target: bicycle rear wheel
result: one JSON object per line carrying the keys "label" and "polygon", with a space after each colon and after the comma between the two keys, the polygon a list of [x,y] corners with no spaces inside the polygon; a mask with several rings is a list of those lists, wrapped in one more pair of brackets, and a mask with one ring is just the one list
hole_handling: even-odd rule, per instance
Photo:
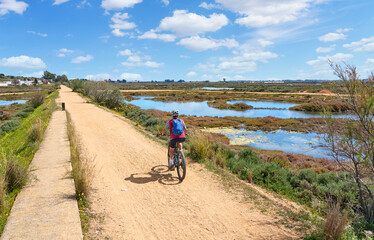
{"label": "bicycle rear wheel", "polygon": [[184,154],[181,150],[181,152],[179,152],[179,159],[178,163],[176,167],[177,167],[177,171],[178,177],[181,182],[183,181],[186,175],[186,163]]}

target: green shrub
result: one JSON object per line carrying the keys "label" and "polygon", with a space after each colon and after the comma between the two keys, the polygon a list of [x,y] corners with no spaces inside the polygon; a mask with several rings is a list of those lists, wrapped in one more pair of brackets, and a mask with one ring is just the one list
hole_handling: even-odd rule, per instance
{"label": "green shrub", "polygon": [[34,111],[34,108],[31,106],[29,106],[27,107],[22,110],[23,112],[27,112],[30,113]]}
{"label": "green shrub", "polygon": [[29,116],[29,113],[27,112],[22,111],[18,113],[14,116],[16,117],[23,118],[25,118]]}
{"label": "green shrub", "polygon": [[1,130],[5,133],[11,132],[16,130],[16,129],[20,127],[20,125],[21,125],[19,121],[15,120],[8,120],[4,122],[0,127]]}
{"label": "green shrub", "polygon": [[32,107],[36,108],[42,104],[44,102],[45,98],[45,94],[41,92],[37,92],[39,93],[34,94],[32,98],[30,99],[30,103]]}
{"label": "green shrub", "polygon": [[83,81],[85,80],[75,79],[70,81],[72,89],[75,92],[77,92],[77,90],[82,89],[85,82]]}

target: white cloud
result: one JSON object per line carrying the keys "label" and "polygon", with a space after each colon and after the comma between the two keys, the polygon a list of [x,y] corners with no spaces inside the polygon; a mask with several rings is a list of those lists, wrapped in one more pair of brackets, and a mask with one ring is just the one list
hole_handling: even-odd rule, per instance
{"label": "white cloud", "polygon": [[144,33],[143,35],[139,36],[138,35],[138,39],[158,39],[166,42],[170,42],[175,41],[176,36],[172,34],[160,34],[155,32],[153,29],[149,31]]}
{"label": "white cloud", "polygon": [[162,0],[163,3],[167,6],[168,6],[170,2],[168,1],[170,0]]}
{"label": "white cloud", "polygon": [[336,30],[337,33],[341,33],[348,32],[352,30],[351,28],[341,28]]}
{"label": "white cloud", "polygon": [[96,81],[101,81],[105,80],[112,79],[112,76],[110,74],[106,73],[98,73],[100,74],[92,75],[88,75],[84,78],[86,79]]}
{"label": "white cloud", "polygon": [[190,56],[182,55],[180,55],[180,58],[187,59],[192,58]]}
{"label": "white cloud", "polygon": [[328,47],[318,47],[316,50],[317,53],[325,53],[330,52],[335,49],[336,45],[335,44]]}
{"label": "white cloud", "polygon": [[218,9],[222,8],[220,5],[216,4],[203,2],[203,3],[200,4],[199,7],[204,8],[208,10],[215,8],[219,8]]}
{"label": "white cloud", "polygon": [[265,52],[261,51],[256,51],[252,52],[245,52],[235,53],[236,56],[227,58],[227,57],[220,58],[217,60],[221,61],[217,64],[207,63],[209,64],[199,64],[198,66],[201,70],[216,73],[233,73],[237,74],[255,71],[257,68],[257,61],[264,62],[266,63],[269,59],[276,58],[278,57],[278,55],[269,51]]}
{"label": "white cloud", "polygon": [[88,55],[84,56],[80,56],[73,58],[71,62],[74,63],[78,63],[91,61],[93,58],[93,56],[91,55]]}
{"label": "white cloud", "polygon": [[40,78],[44,75],[44,71],[37,71],[39,72],[35,72],[27,74],[23,74],[23,76],[27,77],[31,77]]}
{"label": "white cloud", "polygon": [[103,0],[101,5],[104,9],[108,11],[109,10],[113,10],[117,9],[120,10],[126,8],[130,8],[134,6],[134,5],[142,2],[142,0]]}
{"label": "white cloud", "polygon": [[63,53],[60,53],[56,56],[63,58],[61,57],[65,57],[67,56]]}
{"label": "white cloud", "polygon": [[193,51],[198,51],[196,52],[204,51],[210,49],[216,49],[220,47],[224,47],[231,48],[239,46],[238,42],[234,39],[227,39],[219,40],[204,38],[202,38],[198,36],[192,36],[194,37],[185,38],[180,40],[177,44],[178,45],[182,45],[189,49]]}
{"label": "white cloud", "polygon": [[132,67],[140,67],[157,68],[161,67],[165,64],[152,61],[150,56],[140,56],[136,54],[130,52],[126,52],[126,54],[131,53],[125,62],[122,62],[121,65],[131,68]]}
{"label": "white cloud", "polygon": [[22,1],[10,0],[1,0],[0,3],[0,16],[3,15],[7,14],[11,11],[12,11],[18,14],[23,14],[23,12],[27,9],[28,5],[28,4]]}
{"label": "white cloud", "polygon": [[186,77],[190,77],[188,78],[193,77],[197,76],[197,73],[192,71],[188,73],[187,72]]}
{"label": "white cloud", "polygon": [[121,79],[125,79],[131,81],[138,80],[142,80],[142,76],[140,74],[134,73],[122,73],[120,76]]}
{"label": "white cloud", "polygon": [[364,38],[359,41],[350,43],[351,44],[346,44],[342,45],[346,48],[349,48],[353,50],[355,52],[367,52],[371,53],[374,52],[374,36],[369,38]]}
{"label": "white cloud", "polygon": [[193,13],[189,13],[185,10],[175,10],[172,17],[167,17],[161,20],[160,24],[156,31],[170,31],[174,33],[179,36],[185,36],[198,34],[208,32],[214,32],[227,25],[229,22],[228,18],[223,14],[218,14],[214,13],[207,17]]}
{"label": "white cloud", "polygon": [[125,19],[129,19],[128,13],[122,13],[118,12],[114,14],[111,19],[113,23],[109,27],[115,30],[112,31],[112,32],[114,36],[121,37],[126,35],[129,33],[125,33],[120,30],[127,30],[132,29],[136,27],[136,24],[132,22],[129,22]]}
{"label": "white cloud", "polygon": [[352,54],[336,53],[338,54],[336,54],[332,56],[317,56],[319,57],[315,60],[307,61],[307,64],[317,70],[326,70],[330,69],[329,61],[331,61],[335,63],[346,61],[354,57]]}
{"label": "white cloud", "polygon": [[216,2],[221,4],[225,8],[229,10],[244,16],[244,17],[237,18],[235,22],[241,25],[244,25],[248,27],[262,27],[270,25],[279,24],[297,20],[301,17],[303,17],[313,4],[317,4],[322,2],[325,0],[265,0],[267,1],[259,0],[216,0]]}
{"label": "white cloud", "polygon": [[6,58],[2,58],[0,61],[0,66],[8,68],[21,69],[41,69],[46,68],[46,65],[41,58],[35,58],[27,56],[22,55],[22,56]]}
{"label": "white cloud", "polygon": [[274,42],[263,39],[259,39],[257,40],[260,45],[260,46],[264,47],[269,46],[274,44]]}
{"label": "white cloud", "polygon": [[131,56],[132,54],[131,50],[127,49],[126,49],[122,51],[119,51],[117,55],[120,56]]}
{"label": "white cloud", "polygon": [[74,53],[74,51],[72,50],[70,50],[66,48],[61,48],[59,51],[59,52],[64,53]]}
{"label": "white cloud", "polygon": [[37,35],[43,37],[47,37],[48,35],[49,34],[40,33],[33,31],[28,31],[26,32],[32,34]]}
{"label": "white cloud", "polygon": [[76,6],[78,7],[76,8],[82,8],[86,6],[90,6],[89,7],[91,6],[90,2],[87,1],[89,0],[82,0],[80,4]]}
{"label": "white cloud", "polygon": [[345,38],[348,36],[342,33],[329,33],[319,37],[318,39],[323,42],[329,42],[334,41],[347,39]]}
{"label": "white cloud", "polygon": [[68,0],[55,0],[53,4],[54,5],[59,5],[63,3],[70,1]]}

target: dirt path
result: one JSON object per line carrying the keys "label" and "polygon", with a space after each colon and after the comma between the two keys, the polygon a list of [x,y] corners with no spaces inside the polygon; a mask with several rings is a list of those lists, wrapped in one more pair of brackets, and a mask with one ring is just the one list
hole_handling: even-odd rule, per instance
{"label": "dirt path", "polygon": [[82,233],[77,202],[75,198],[75,191],[73,179],[68,175],[71,170],[70,159],[70,147],[67,135],[67,126],[66,113],[62,111],[56,111],[53,114],[44,136],[44,139],[30,166],[33,180],[18,195],[12,209],[3,233],[1,240],[56,239],[75,240],[82,239]]}
{"label": "dirt path", "polygon": [[198,164],[189,163],[186,178],[182,184],[178,184],[175,172],[166,172],[166,147],[151,140],[135,129],[131,123],[112,113],[88,103],[69,89],[63,86],[60,92],[61,99],[66,103],[66,108],[71,114],[72,121],[86,153],[92,157],[96,170],[94,178],[91,208],[96,216],[91,224],[90,234],[92,239],[228,239],[297,239],[296,234],[282,225],[276,223],[276,218],[262,213],[251,204],[237,199],[235,194],[227,192],[212,173],[203,168]]}

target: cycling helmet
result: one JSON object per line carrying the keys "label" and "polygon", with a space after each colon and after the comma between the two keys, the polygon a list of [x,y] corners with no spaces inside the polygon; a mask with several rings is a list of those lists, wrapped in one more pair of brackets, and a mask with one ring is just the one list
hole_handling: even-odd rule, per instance
{"label": "cycling helmet", "polygon": [[177,109],[173,109],[171,112],[173,117],[177,117],[179,114],[179,110]]}

